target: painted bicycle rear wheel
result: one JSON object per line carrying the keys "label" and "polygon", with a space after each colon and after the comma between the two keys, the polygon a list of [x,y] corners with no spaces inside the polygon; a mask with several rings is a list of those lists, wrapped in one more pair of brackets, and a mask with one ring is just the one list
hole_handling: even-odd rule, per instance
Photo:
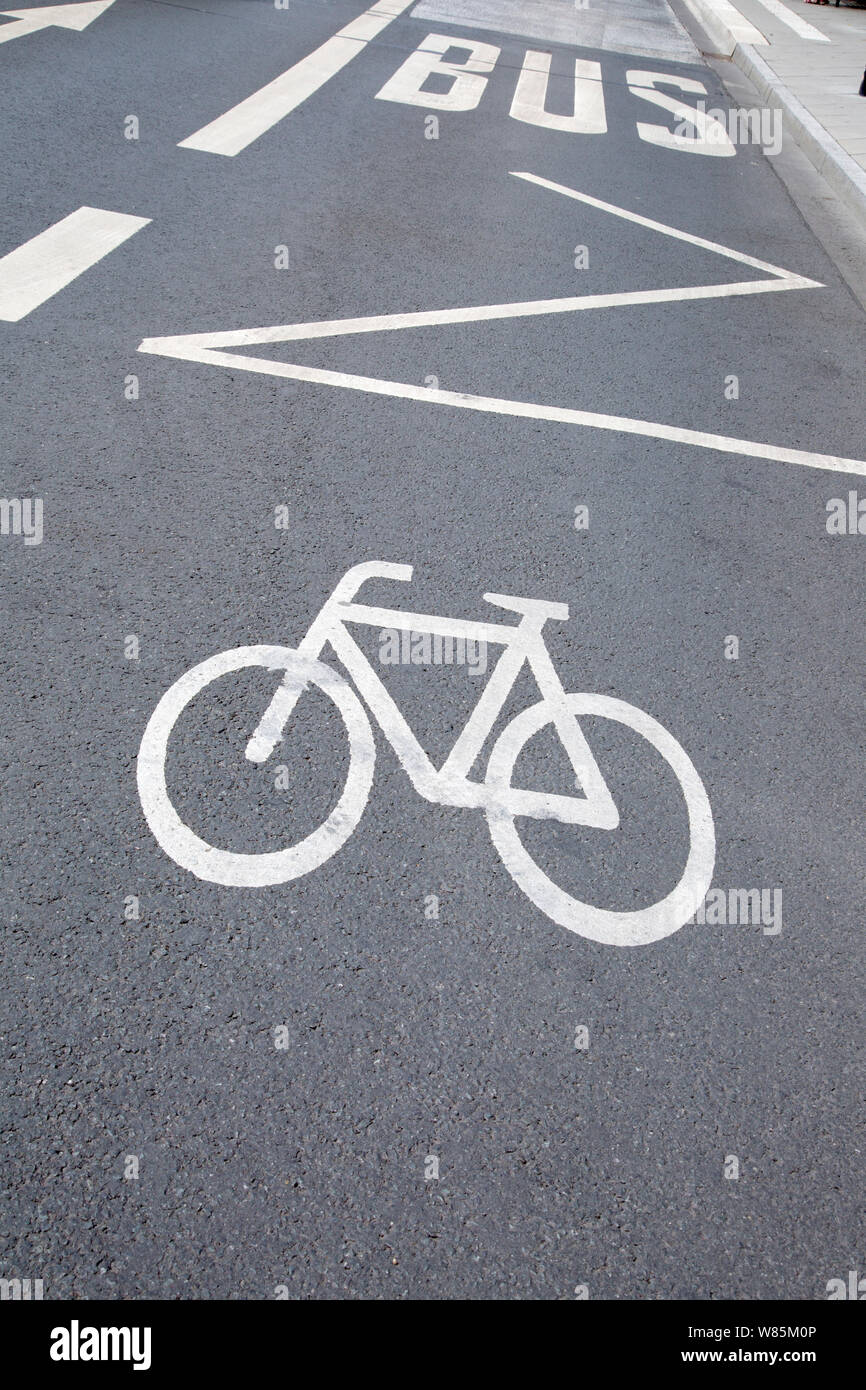
{"label": "painted bicycle rear wheel", "polygon": [[[373,781],[375,746],[369,720],[359,700],[345,679],[325,664],[286,647],[261,645],[235,648],[212,657],[187,671],[163,694],[146,727],[138,753],[137,780],[142,809],[150,829],[166,854],[198,878],[227,886],[258,887],[282,883],[311,872],[337,852],[354,831],[366,804]],[[296,844],[273,852],[247,853],[219,849],[194,833],[182,820],[171,801],[166,784],[166,760],[171,732],[189,703],[210,684],[228,674],[250,667],[264,667],[284,679],[287,675],[303,689],[312,684],[322,690],[338,709],[349,739],[349,767],[343,792],[325,821]]]}

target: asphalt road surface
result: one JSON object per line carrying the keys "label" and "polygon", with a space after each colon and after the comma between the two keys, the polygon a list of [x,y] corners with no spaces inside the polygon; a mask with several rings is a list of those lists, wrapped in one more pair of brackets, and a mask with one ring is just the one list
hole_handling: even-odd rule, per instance
{"label": "asphalt road surface", "polygon": [[[825,1298],[827,1282],[862,1268],[863,662],[864,311],[797,210],[760,143],[731,140],[726,92],[664,0],[613,0],[605,7],[456,0],[383,5],[361,22],[361,0],[114,1],[82,28],[34,27],[0,43],[4,188],[0,214],[3,459],[3,1059],[2,1276],[43,1278],[46,1298]],[[367,625],[329,620],[358,677],[314,633],[302,653],[246,653],[166,691],[204,660],[241,646],[296,648],[345,573],[366,562]],[[530,605],[518,643],[477,645],[471,623],[519,625],[487,592],[555,605],[544,624]],[[244,753],[277,689],[298,701],[257,762]],[[390,609],[440,617],[436,643],[409,619],[384,622]],[[513,715],[537,707],[500,744],[485,783],[488,753]],[[478,705],[455,762],[435,777]]]}

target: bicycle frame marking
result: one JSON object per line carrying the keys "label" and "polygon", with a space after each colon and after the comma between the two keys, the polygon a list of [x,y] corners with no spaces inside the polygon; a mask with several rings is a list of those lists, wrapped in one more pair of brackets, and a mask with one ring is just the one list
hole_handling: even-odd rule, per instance
{"label": "bicycle frame marking", "polygon": [[[342,596],[341,585],[365,565],[351,570],[322,608],[297,648],[299,655],[319,661],[326,644],[335,652],[419,794],[436,804],[485,809],[613,829],[620,819],[603,777],[575,717],[566,707],[566,693],[552,663],[541,629],[549,618],[567,620],[568,606],[514,598],[523,617],[517,624],[479,622],[367,605]],[[364,652],[346,629],[348,623],[430,633],[504,647],[466,724],[441,768],[437,771]],[[547,794],[511,788],[498,790],[468,777],[524,665],[529,664],[543,699],[553,713],[555,726],[584,795]],[[264,763],[279,742],[302,688],[288,672],[247,746],[247,758]],[[375,567],[377,576],[409,580],[411,566],[391,566],[397,572],[381,576],[382,566]],[[485,599],[505,608],[512,596],[484,594]],[[365,573],[353,580],[356,589],[372,574]]]}

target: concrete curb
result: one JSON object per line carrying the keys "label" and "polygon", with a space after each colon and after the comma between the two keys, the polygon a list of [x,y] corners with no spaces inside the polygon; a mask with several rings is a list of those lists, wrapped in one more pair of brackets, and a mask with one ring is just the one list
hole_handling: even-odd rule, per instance
{"label": "concrete curb", "polygon": [[781,81],[768,65],[751,46],[737,43],[731,59],[753,83],[765,104],[777,104],[784,113],[785,123],[800,147],[829,185],[866,226],[866,172],[844,149]]}
{"label": "concrete curb", "polygon": [[[866,171],[855,161],[785,85],[752,45],[740,41],[706,0],[684,0],[684,4],[701,26],[712,44],[717,45],[716,54],[733,62],[753,84],[764,104],[781,108],[787,130],[831,188],[866,227]],[[866,98],[862,99],[866,112]]]}
{"label": "concrete curb", "polygon": [[[724,0],[717,6],[712,4],[710,0],[684,0],[684,3],[698,21],[713,45],[713,56],[731,59],[738,44],[746,41],[746,35],[754,36],[756,32],[754,28],[748,21],[742,20],[730,5],[724,4]],[[736,33],[739,25],[741,32]]]}

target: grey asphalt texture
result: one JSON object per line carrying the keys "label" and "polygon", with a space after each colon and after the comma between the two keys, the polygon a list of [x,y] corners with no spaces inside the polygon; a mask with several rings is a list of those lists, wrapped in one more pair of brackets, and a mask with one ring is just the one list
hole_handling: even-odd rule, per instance
{"label": "grey asphalt texture", "polygon": [[[507,113],[528,40],[465,29],[503,50],[478,110],[440,117],[439,141],[424,140],[424,110],[372,98],[435,24],[405,16],[298,110],[233,160],[177,148],[177,143],[310,51],[362,9],[347,3],[121,0],[80,36],[56,28],[2,47],[3,254],[83,204],[151,217],[151,224],[19,324],[2,324],[3,495],[45,498],[44,544],[2,537],[3,1070],[1,1274],[44,1278],[46,1298],[273,1298],[511,1298],[685,1299],[823,1299],[827,1281],[862,1267],[863,705],[863,536],[828,537],[824,507],[863,479],[572,426],[487,416],[138,354],[148,336],[742,278],[741,267],[511,178],[522,168],[818,280],[822,290],[382,334],[252,352],[423,384],[625,415],[863,459],[863,313],[758,147],[716,160],[656,148],[638,139],[635,122],[667,119],[626,89],[628,67],[670,70],[704,82],[709,106],[727,103],[711,69],[583,51],[602,64],[609,128],[605,136],[566,135],[515,122]],[[412,586],[372,583],[363,597],[420,611],[490,619],[486,589],[569,603],[571,621],[547,625],[548,646],[567,690],[611,693],[654,715],[684,746],[707,786],[717,828],[716,886],[783,890],[783,932],[768,937],[758,925],[688,926],[653,946],[623,951],[556,927],[523,896],[496,855],[482,813],[422,802],[380,734],[374,791],[353,838],[315,874],[275,888],[233,889],[200,882],[164,855],[144,823],[134,781],[138,742],[160,695],[191,665],[236,644],[297,642],[344,571],[367,558],[413,563]],[[241,756],[271,688],[253,675],[228,678],[186,712],[170,748],[169,785],[190,825],[225,848],[275,849],[309,832],[333,804],[347,767],[339,726],[327,702],[311,693],[285,752],[290,790]],[[678,788],[640,742],[591,720],[585,727],[624,813],[621,836],[548,824],[527,827],[527,844],[588,902],[622,908],[655,901],[676,883],[687,847]],[[387,684],[436,761],[446,754],[481,687],[465,670],[395,669]],[[555,91],[565,110],[573,50],[554,48]],[[558,750],[538,742],[534,776],[555,786]],[[537,698],[529,682],[515,689],[513,710]],[[589,531],[573,529],[576,505],[590,506]],[[141,120],[137,143],[122,136],[128,113]],[[126,635],[139,635],[140,660],[124,659]],[[125,1156],[140,1156],[139,1179],[124,1179]],[[140,921],[123,918],[127,896],[140,898]],[[739,375],[739,400],[724,399],[727,374]],[[425,1181],[426,1156],[439,1156],[439,1181]],[[726,1155],[739,1157],[739,1180],[723,1178]],[[575,245],[589,247],[589,269],[574,269]],[[727,635],[740,637],[739,660],[724,659]]]}

